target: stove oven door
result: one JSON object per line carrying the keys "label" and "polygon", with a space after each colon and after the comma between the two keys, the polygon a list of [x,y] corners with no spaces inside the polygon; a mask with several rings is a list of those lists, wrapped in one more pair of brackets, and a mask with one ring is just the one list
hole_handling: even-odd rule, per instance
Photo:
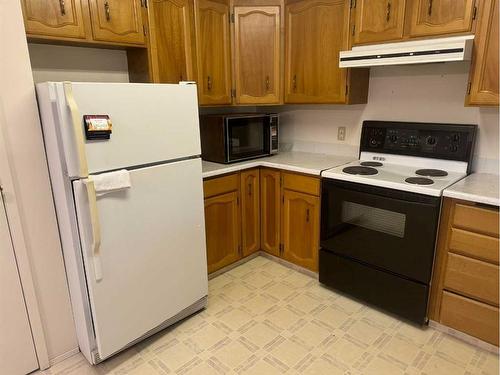
{"label": "stove oven door", "polygon": [[425,284],[430,283],[439,213],[440,198],[366,185],[333,180],[323,179],[322,192],[321,244],[323,250],[402,277]]}

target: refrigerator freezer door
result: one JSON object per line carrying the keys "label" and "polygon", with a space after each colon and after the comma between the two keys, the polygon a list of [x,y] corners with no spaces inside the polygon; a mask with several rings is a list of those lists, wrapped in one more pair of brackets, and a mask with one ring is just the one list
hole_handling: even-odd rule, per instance
{"label": "refrigerator freezer door", "polygon": [[[138,169],[130,171],[131,188],[97,197],[95,201],[89,198],[86,181],[78,180],[73,183],[83,254],[99,357],[103,360],[207,295],[207,277],[201,168],[201,160],[198,158]],[[96,204],[98,220],[92,219],[92,200]],[[100,231],[100,243],[96,243],[94,236]],[[95,270],[96,258],[102,270]]]}
{"label": "refrigerator freezer door", "polygon": [[[71,178],[87,176],[82,171],[87,164],[89,174],[135,166],[147,165],[201,154],[200,144],[196,85],[108,83],[49,83],[37,84],[37,90],[44,128],[48,126],[55,126],[63,146],[68,174]],[[97,139],[89,140],[85,138],[84,116],[108,116],[112,124],[112,132],[109,139]],[[83,152],[79,145],[84,142]],[[45,101],[52,105],[44,105]]]}

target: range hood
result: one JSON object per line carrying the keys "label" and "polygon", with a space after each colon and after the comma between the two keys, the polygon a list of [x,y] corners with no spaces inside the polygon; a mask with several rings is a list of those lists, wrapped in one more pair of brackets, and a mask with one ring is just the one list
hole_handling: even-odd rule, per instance
{"label": "range hood", "polygon": [[471,60],[471,55],[474,36],[472,35],[421,40],[415,41],[388,43],[354,47],[349,51],[340,51],[339,68],[358,67],[364,67],[394,65],[416,64]]}

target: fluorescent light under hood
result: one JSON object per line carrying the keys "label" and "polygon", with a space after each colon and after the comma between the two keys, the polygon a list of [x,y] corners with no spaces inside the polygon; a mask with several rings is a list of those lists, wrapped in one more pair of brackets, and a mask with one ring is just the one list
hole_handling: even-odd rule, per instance
{"label": "fluorescent light under hood", "polygon": [[391,65],[397,65],[416,64],[457,61],[465,61],[471,59],[472,49],[474,36],[471,35],[453,37],[429,39],[413,41],[400,42],[361,46],[355,46],[349,51],[340,51],[339,68],[380,66]]}

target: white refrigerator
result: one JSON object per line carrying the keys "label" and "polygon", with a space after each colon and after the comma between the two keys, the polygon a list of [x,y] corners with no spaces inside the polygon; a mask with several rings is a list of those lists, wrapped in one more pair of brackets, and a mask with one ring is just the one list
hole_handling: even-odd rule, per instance
{"label": "white refrigerator", "polygon": [[195,85],[48,82],[36,86],[50,174],[80,350],[93,365],[205,307],[207,298],[207,276],[197,94]]}

